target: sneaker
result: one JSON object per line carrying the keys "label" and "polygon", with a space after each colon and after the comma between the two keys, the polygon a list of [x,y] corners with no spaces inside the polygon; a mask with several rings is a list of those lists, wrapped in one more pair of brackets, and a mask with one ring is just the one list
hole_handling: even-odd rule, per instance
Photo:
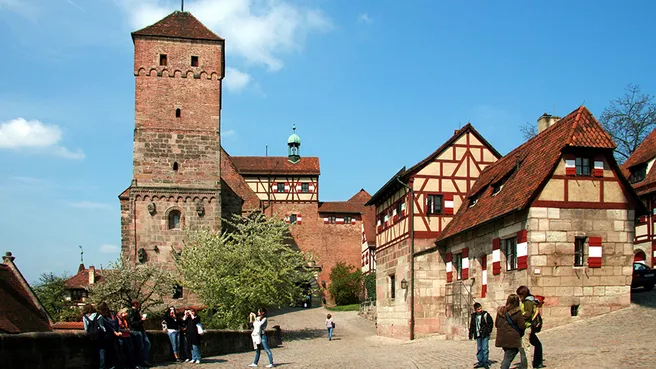
{"label": "sneaker", "polygon": [[276,365],[273,364],[269,364],[264,367],[268,368],[272,368]]}
{"label": "sneaker", "polygon": [[200,360],[195,360],[196,365],[197,364],[200,364],[201,363]]}
{"label": "sneaker", "polygon": [[259,365],[254,363],[253,363],[248,365],[250,367],[256,367]]}
{"label": "sneaker", "polygon": [[187,363],[185,362],[190,362],[190,359],[187,358],[187,360],[186,358],[184,362]]}

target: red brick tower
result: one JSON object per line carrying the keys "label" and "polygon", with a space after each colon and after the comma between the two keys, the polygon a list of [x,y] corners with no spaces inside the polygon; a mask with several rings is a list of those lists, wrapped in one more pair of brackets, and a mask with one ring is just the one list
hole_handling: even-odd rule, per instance
{"label": "red brick tower", "polygon": [[122,254],[137,262],[166,262],[172,268],[172,252],[181,250],[186,229],[197,227],[219,228],[221,216],[220,185],[220,124],[222,80],[224,76],[224,40],[208,29],[189,13],[177,11],[152,25],[132,33],[135,51],[134,72],[136,81],[133,177],[131,186],[119,196],[122,215]]}

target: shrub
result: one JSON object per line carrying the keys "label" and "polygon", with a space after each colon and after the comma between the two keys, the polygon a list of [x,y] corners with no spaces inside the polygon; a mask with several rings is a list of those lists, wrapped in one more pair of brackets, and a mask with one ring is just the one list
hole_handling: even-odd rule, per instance
{"label": "shrub", "polygon": [[376,274],[377,273],[373,272],[365,276],[365,280],[366,298],[369,299],[376,300]]}
{"label": "shrub", "polygon": [[361,271],[354,266],[340,262],[332,268],[330,275],[331,283],[329,290],[331,296],[337,305],[344,305],[355,304],[360,302],[363,290],[363,275]]}

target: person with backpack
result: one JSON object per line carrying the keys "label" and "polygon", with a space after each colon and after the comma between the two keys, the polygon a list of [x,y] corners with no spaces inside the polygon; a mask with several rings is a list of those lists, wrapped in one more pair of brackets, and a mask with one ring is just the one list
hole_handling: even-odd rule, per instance
{"label": "person with backpack", "polygon": [[115,312],[111,310],[106,302],[103,302],[98,305],[97,312],[103,317],[103,326],[106,334],[104,335],[105,357],[106,364],[110,367],[118,367],[125,368],[125,359],[120,349],[119,340],[121,335],[118,320]]}
{"label": "person with backpack", "polygon": [[519,295],[512,294],[507,297],[506,305],[501,307],[497,310],[497,314],[495,324],[497,331],[495,346],[503,348],[504,352],[504,358],[501,364],[501,369],[509,369],[512,362],[518,353],[521,346],[521,340],[525,330],[525,322],[521,312]]}
{"label": "person with backpack", "polygon": [[474,368],[488,368],[491,364],[489,361],[489,339],[493,329],[493,320],[488,312],[484,311],[480,303],[477,302],[473,304],[474,311],[471,315],[469,330],[469,340],[476,339],[477,345],[477,362],[474,366]]}
{"label": "person with backpack", "polygon": [[328,331],[328,337],[330,342],[332,340],[333,332],[333,331],[335,327],[335,323],[332,318],[332,316],[331,314],[327,314],[326,322],[326,327]]}
{"label": "person with backpack", "polygon": [[87,304],[82,308],[83,318],[83,323],[86,334],[86,336],[92,343],[97,352],[99,360],[99,369],[105,369],[105,346],[104,342],[105,330],[102,316],[96,312],[95,307],[91,304]]}
{"label": "person with backpack", "polygon": [[140,310],[141,304],[139,300],[132,300],[132,306],[128,313],[128,320],[132,341],[136,343],[137,347],[137,352],[134,354],[141,363],[140,366],[151,367],[152,365],[148,362],[150,354],[150,350],[151,344],[143,326],[143,323],[146,319],[146,314],[142,315]]}
{"label": "person with backpack", "polygon": [[[530,334],[527,334],[522,337],[522,349],[520,350],[521,360],[521,369],[528,368],[529,363],[534,368],[543,368],[542,345],[536,334],[541,329],[542,323],[542,319],[538,309],[539,302],[530,292],[528,286],[519,286],[516,291],[521,300],[520,305],[525,322],[526,329],[530,329]],[[531,346],[535,346],[535,355],[531,356]]]}

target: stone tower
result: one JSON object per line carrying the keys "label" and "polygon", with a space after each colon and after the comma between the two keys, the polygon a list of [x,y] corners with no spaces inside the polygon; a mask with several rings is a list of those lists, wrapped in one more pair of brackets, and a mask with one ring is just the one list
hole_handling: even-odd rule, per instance
{"label": "stone tower", "polygon": [[201,227],[219,230],[221,216],[220,125],[222,81],[225,67],[224,40],[208,29],[189,13],[177,11],[152,25],[132,33],[134,48],[134,74],[136,82],[135,105],[135,121],[132,184],[119,197],[121,206],[122,254],[134,262],[164,262],[173,269],[173,253],[181,250],[186,229]]}

